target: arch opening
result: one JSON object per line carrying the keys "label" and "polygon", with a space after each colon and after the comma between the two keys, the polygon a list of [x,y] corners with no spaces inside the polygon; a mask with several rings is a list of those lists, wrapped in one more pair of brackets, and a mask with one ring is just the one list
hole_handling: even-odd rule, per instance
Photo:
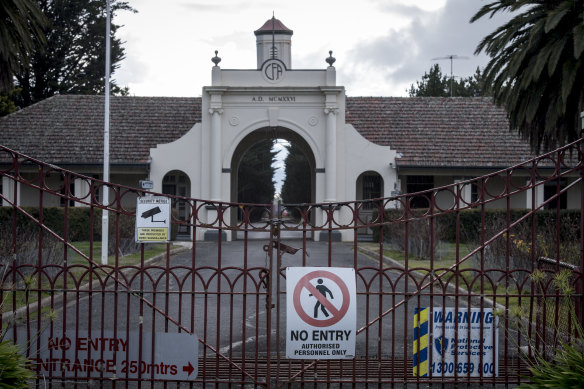
{"label": "arch opening", "polygon": [[[165,174],[162,181],[162,193],[170,195],[181,196],[186,198],[191,196],[191,181],[187,174],[180,170],[172,170]],[[173,199],[172,204],[172,209],[178,219],[184,221],[189,220],[191,210],[188,201],[184,201],[179,199]],[[184,224],[179,224],[177,234],[177,239],[190,239],[190,227],[187,222]]]}
{"label": "arch opening", "polygon": [[[279,185],[273,188],[273,196],[267,203],[277,200],[282,200],[280,189],[293,184],[286,184],[286,177],[284,177],[285,159],[289,161],[288,164],[294,164],[302,161],[303,166],[299,173],[303,175],[300,180],[303,184],[300,191],[301,195],[292,198],[305,200],[306,203],[314,203],[316,196],[316,164],[313,152],[308,143],[298,133],[283,127],[265,127],[256,130],[244,137],[235,148],[231,161],[231,189],[230,198],[232,202],[242,202],[241,191],[248,183],[242,181],[241,170],[243,161],[247,153],[254,152],[256,146],[266,142],[272,142],[273,150],[285,149],[288,153],[286,159],[286,152],[282,152],[274,163],[282,170],[274,176],[275,180],[271,185]],[[242,217],[241,210],[237,210],[231,216],[232,220],[241,221]],[[254,215],[255,218],[260,218],[265,215]],[[282,180],[281,187],[276,181]]]}

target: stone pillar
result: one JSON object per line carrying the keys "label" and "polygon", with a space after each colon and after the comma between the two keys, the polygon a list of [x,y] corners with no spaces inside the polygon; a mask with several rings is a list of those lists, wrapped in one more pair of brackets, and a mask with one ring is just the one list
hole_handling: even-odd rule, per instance
{"label": "stone pillar", "polygon": [[210,173],[211,200],[217,201],[221,200],[221,179],[222,171],[221,166],[222,162],[221,153],[221,116],[224,110],[220,108],[212,108],[208,110],[211,115],[211,144],[209,161]]}
{"label": "stone pillar", "polygon": [[336,111],[339,110],[335,107],[327,107],[324,111],[327,118],[326,125],[326,146],[325,150],[326,154],[325,163],[325,202],[332,202],[336,201],[336,191],[337,171],[336,167],[337,159],[337,143],[336,134],[337,130],[336,123]]}

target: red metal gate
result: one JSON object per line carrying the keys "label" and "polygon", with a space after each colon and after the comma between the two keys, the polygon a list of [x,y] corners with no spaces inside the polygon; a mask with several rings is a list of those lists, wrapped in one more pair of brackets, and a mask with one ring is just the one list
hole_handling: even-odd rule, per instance
{"label": "red metal gate", "polygon": [[[0,147],[1,176],[9,183],[0,213],[2,329],[19,344],[37,372],[37,384],[107,387],[160,385],[174,387],[319,387],[325,384],[339,388],[430,383],[520,383],[527,373],[528,359],[539,353],[547,355],[583,321],[582,232],[582,140],[558,150],[500,172],[421,192],[380,199],[331,204],[267,205],[219,203],[168,195],[191,211],[187,220],[173,219],[173,226],[187,225],[192,233],[188,241],[164,244],[159,255],[151,255],[152,246],[133,242],[136,197],[150,194],[141,190],[103,182],[50,165]],[[286,270],[287,266],[347,267],[355,269],[357,280],[357,334],[355,358],[344,360],[286,359]],[[469,355],[455,356],[451,366],[429,352],[444,333],[429,332],[423,343],[413,318],[422,308],[444,315],[452,308],[455,318],[473,314],[475,308],[495,313],[500,331],[494,348],[481,351],[480,366],[475,367]],[[101,265],[98,249],[102,209],[109,211],[112,241],[110,264]],[[20,192],[36,200],[32,207],[19,205]],[[358,241],[365,229],[374,231],[374,243]],[[111,205],[100,203],[102,191],[110,190]],[[471,333],[454,330],[454,345]],[[196,352],[183,357],[193,338],[197,345]],[[192,239],[205,233],[217,239],[211,242]],[[497,359],[498,366],[483,368],[483,361]],[[563,211],[565,198],[576,211]],[[528,209],[515,209],[523,200]],[[74,193],[73,188],[86,188],[84,193]],[[373,219],[369,218],[371,208],[376,209]],[[423,362],[429,371],[419,370]]]}

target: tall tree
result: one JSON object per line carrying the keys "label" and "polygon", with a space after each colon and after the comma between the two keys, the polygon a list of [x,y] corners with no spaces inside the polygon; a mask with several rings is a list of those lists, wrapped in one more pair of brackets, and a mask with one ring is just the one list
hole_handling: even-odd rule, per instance
{"label": "tall tree", "polygon": [[485,5],[472,17],[471,22],[503,12],[512,12],[512,19],[484,38],[476,48],[476,53],[484,52],[492,58],[484,71],[485,81],[492,91],[495,103],[506,108],[511,128],[529,140],[533,150],[549,149],[578,138],[580,131],[579,117],[584,105],[584,69],[582,64],[584,48],[584,2],[579,0],[498,0]]}
{"label": "tall tree", "polygon": [[0,3],[0,92],[5,93],[11,91],[13,84],[13,75],[23,66],[27,66],[32,52],[39,49],[45,42],[45,38],[43,33],[43,29],[46,25],[46,19],[35,0],[2,0]]}
{"label": "tall tree", "polygon": [[439,65],[434,63],[429,72],[425,72],[420,81],[416,81],[416,87],[412,83],[407,93],[412,97],[446,97],[450,96],[465,97],[471,97],[484,95],[482,76],[480,68],[477,68],[474,75],[466,78],[451,80],[448,76],[443,74]]}
{"label": "tall tree", "polygon": [[304,153],[299,147],[292,143],[286,146],[288,154],[285,160],[285,178],[282,187],[282,191],[281,195],[284,203],[293,204],[309,203],[311,200],[311,184],[310,165]]}
{"label": "tall tree", "polygon": [[276,152],[272,150],[274,143],[274,139],[267,139],[253,145],[244,155],[240,164],[238,171],[238,202],[252,203],[257,204],[267,204],[272,203],[275,193],[275,183],[273,179],[275,169],[272,165],[274,164]]}
{"label": "tall tree", "polygon": [[[16,81],[15,86],[21,89],[19,102],[20,107],[29,105],[58,93],[65,94],[97,94],[104,93],[105,63],[106,2],[101,0],[39,0],[39,5],[49,22],[44,32],[47,40],[44,50],[36,50],[31,57],[30,66],[24,66],[15,75]],[[117,11],[134,11],[125,1],[111,0],[111,73],[115,72],[124,56],[124,50],[120,39],[115,36],[119,26],[113,22]],[[114,79],[111,86],[111,94],[127,94],[127,90],[118,86]]]}

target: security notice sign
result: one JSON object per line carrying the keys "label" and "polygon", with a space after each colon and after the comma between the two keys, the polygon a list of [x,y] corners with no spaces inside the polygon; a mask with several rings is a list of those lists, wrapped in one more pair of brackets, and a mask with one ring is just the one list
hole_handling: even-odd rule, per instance
{"label": "security notice sign", "polygon": [[[414,375],[425,376],[441,376],[446,377],[455,375],[476,377],[480,376],[491,377],[498,375],[498,355],[497,351],[498,337],[498,319],[494,316],[492,308],[474,308],[460,307],[457,312],[454,307],[434,307],[432,312],[429,308],[418,309],[414,318],[414,330],[413,363]],[[429,344],[430,338],[429,329],[432,336],[432,344]],[[429,348],[431,348],[431,362],[429,358]]]}
{"label": "security notice sign", "polygon": [[296,267],[287,267],[286,272],[287,312],[286,353],[288,358],[297,359],[341,359],[354,358],[355,354],[356,326],[356,281],[354,268]]}
{"label": "security notice sign", "polygon": [[154,242],[169,242],[171,219],[171,199],[166,197],[158,196],[146,196],[137,198],[136,215],[136,232],[135,237],[137,243]]}
{"label": "security notice sign", "polygon": [[[56,333],[52,335],[46,329],[40,336],[32,339],[30,345],[31,357],[39,367],[39,376],[54,376],[103,378],[151,378],[162,380],[176,380],[187,381],[196,379],[198,367],[198,336],[184,333],[142,333],[142,342],[140,342],[140,332],[119,331],[115,334],[111,331],[99,331],[83,332],[67,331],[66,335]],[[18,339],[26,339],[26,333],[22,332]],[[40,354],[36,354],[38,339]]]}

